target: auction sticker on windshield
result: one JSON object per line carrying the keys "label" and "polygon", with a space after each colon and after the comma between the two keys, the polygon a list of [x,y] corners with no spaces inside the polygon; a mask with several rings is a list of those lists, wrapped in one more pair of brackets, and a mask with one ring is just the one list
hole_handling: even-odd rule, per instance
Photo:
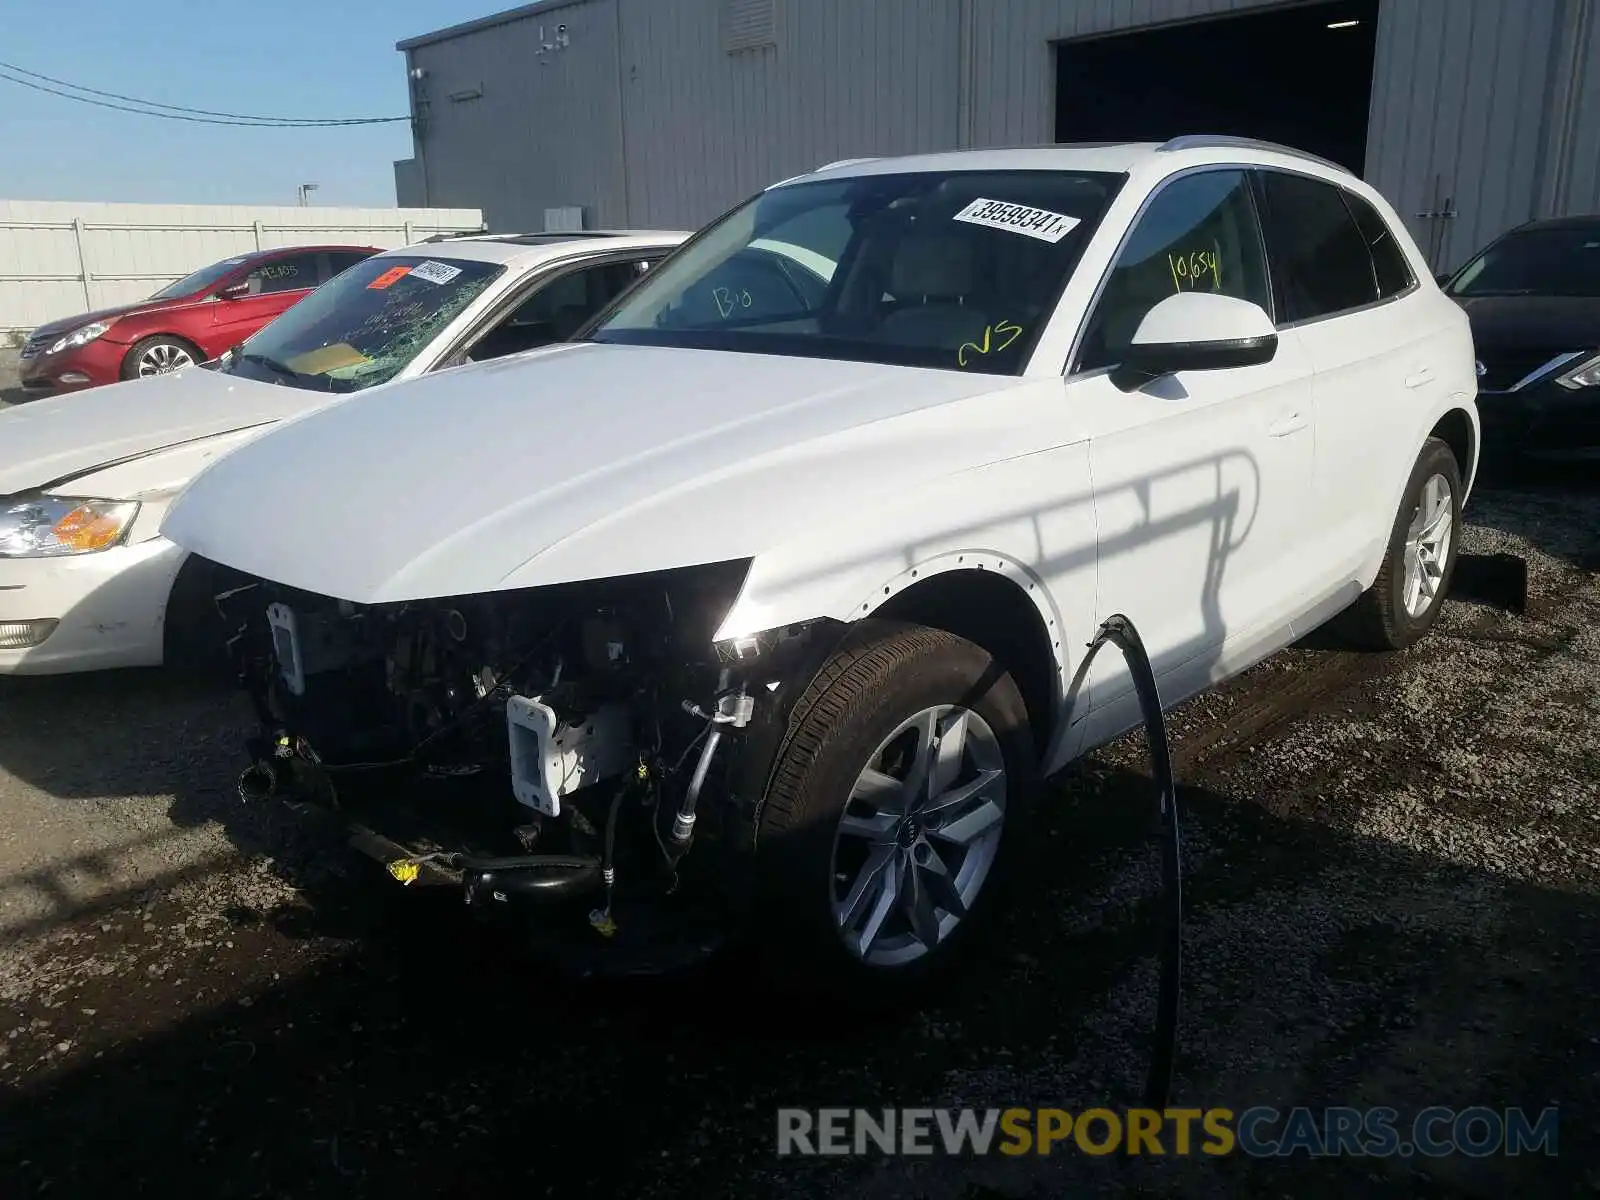
{"label": "auction sticker on windshield", "polygon": [[426,260],[411,269],[410,274],[414,277],[423,279],[436,284],[446,284],[461,274],[461,268],[452,266],[432,260]]}
{"label": "auction sticker on windshield", "polygon": [[1081,222],[1078,218],[1042,209],[983,198],[978,198],[955,215],[953,220],[1017,233],[1052,243],[1057,242]]}
{"label": "auction sticker on windshield", "polygon": [[385,290],[413,270],[409,265],[399,265],[385,271],[371,281],[367,286],[369,290]]}

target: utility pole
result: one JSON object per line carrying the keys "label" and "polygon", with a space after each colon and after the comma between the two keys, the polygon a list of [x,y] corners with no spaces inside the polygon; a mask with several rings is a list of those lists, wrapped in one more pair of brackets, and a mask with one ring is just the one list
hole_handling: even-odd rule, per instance
{"label": "utility pole", "polygon": [[319,185],[313,182],[309,182],[300,184],[297,189],[298,205],[304,207],[309,205],[309,193],[318,189]]}

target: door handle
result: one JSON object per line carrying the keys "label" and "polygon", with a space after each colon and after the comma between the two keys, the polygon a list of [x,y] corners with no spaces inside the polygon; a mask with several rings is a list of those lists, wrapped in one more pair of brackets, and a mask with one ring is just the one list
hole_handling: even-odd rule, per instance
{"label": "door handle", "polygon": [[1423,367],[1406,377],[1404,381],[1406,387],[1410,389],[1418,388],[1432,382],[1435,378],[1433,370],[1428,367]]}
{"label": "door handle", "polygon": [[1308,422],[1300,413],[1296,412],[1283,417],[1272,424],[1267,431],[1270,437],[1277,438],[1288,436],[1307,427]]}

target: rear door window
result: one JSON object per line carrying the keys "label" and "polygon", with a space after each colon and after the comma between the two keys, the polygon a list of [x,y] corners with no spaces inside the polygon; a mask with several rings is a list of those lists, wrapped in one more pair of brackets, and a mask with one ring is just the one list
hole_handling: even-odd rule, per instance
{"label": "rear door window", "polygon": [[1368,244],[1336,186],[1309,177],[1277,171],[1261,171],[1260,175],[1265,199],[1264,214],[1268,248],[1282,301],[1281,322],[1292,323],[1325,317],[1376,302],[1380,297]]}
{"label": "rear door window", "polygon": [[251,295],[262,295],[314,288],[321,282],[322,254],[310,252],[272,259],[259,265],[250,272],[245,281]]}

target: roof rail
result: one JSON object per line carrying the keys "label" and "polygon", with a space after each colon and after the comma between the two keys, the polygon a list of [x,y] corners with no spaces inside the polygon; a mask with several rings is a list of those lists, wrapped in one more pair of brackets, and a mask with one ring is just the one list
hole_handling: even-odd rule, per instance
{"label": "roof rail", "polygon": [[843,167],[878,161],[878,157],[858,157],[834,161],[815,168],[812,173]]}
{"label": "roof rail", "polygon": [[1316,163],[1346,175],[1355,175],[1348,167],[1317,155],[1275,142],[1232,135],[1190,134],[1171,138],[1156,149],[1158,153],[1173,152],[1191,149],[1229,147],[1274,152]]}

